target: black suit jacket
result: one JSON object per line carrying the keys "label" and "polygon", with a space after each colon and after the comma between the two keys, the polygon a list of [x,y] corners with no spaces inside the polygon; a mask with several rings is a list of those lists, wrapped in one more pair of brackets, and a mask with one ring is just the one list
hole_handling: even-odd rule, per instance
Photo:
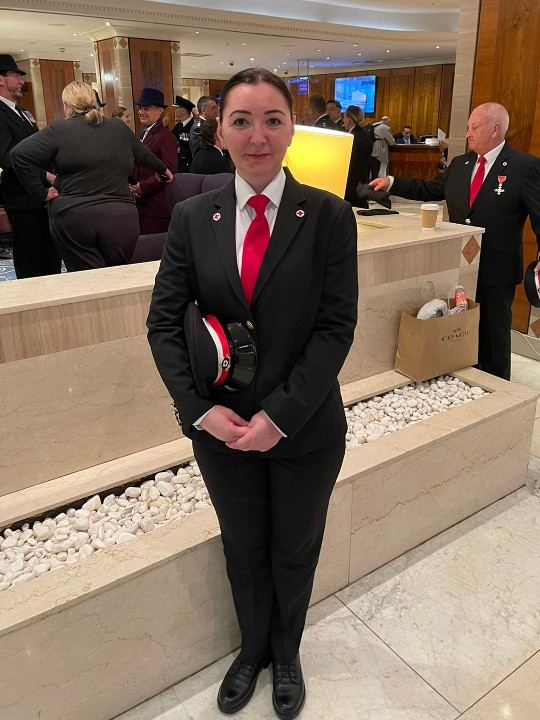
{"label": "black suit jacket", "polygon": [[345,200],[356,206],[359,204],[359,198],[356,192],[356,188],[359,183],[367,184],[369,181],[369,167],[371,155],[373,147],[373,141],[368,131],[364,127],[354,126],[351,131],[353,138],[353,144],[351,153],[351,157],[346,185]]}
{"label": "black suit jacket", "polygon": [[[1,180],[0,190],[2,198],[2,204],[8,209],[32,209],[44,207],[43,203],[33,198],[21,183],[14,170],[9,152],[20,142],[38,131],[38,126],[22,118],[18,113],[7,106],[4,102],[0,100],[0,166],[3,170]],[[40,173],[45,187],[48,187],[45,170]]]}
{"label": "black suit jacket", "polygon": [[[469,193],[472,173],[478,154],[471,152],[454,158],[444,173],[429,181],[396,177],[390,192],[394,195],[424,201],[445,199],[448,207],[449,221],[484,227],[478,282],[487,286],[519,284],[523,276],[523,262],[522,239],[524,224],[528,215],[540,246],[540,158],[520,152],[505,144],[483,183],[473,205],[469,208]],[[507,178],[501,184],[504,192],[497,194],[499,176]]]}
{"label": "black suit jacket", "polygon": [[[395,141],[396,139],[396,144],[406,144],[405,139],[403,133],[399,133],[395,135],[394,134]],[[418,141],[414,135],[410,135],[410,144],[416,144],[419,142]]]}
{"label": "black suit jacket", "polygon": [[178,145],[178,172],[189,172],[192,159],[192,155],[189,143],[189,135],[194,123],[194,118],[192,117],[184,126],[182,122],[177,123],[171,131],[176,138]]}
{"label": "black suit jacket", "polygon": [[[157,367],[179,410],[185,435],[225,451],[225,445],[205,432],[196,430],[192,424],[215,404],[227,405],[247,420],[262,408],[286,435],[267,455],[282,456],[309,452],[342,438],[346,425],[337,376],[352,343],[357,313],[357,239],[356,223],[350,205],[332,194],[299,184],[289,173],[269,245],[256,284],[251,306],[247,305],[242,289],[237,265],[235,235],[236,202],[234,181],[219,190],[194,197],[176,205],[155,285],[148,322],[148,335]],[[259,354],[256,377],[249,387],[240,392],[212,391],[210,400],[202,398],[195,389],[183,335],[183,318],[188,302],[197,299],[203,313],[215,314],[220,320],[250,323]]]}
{"label": "black suit jacket", "polygon": [[314,123],[314,127],[329,129],[337,131],[344,130],[344,128],[340,126],[332,120],[328,114],[326,114],[317,119],[318,120]]}

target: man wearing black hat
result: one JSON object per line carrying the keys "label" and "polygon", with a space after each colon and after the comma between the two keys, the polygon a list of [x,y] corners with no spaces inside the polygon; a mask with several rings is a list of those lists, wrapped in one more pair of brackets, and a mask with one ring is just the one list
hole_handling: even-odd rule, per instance
{"label": "man wearing black hat", "polygon": [[[20,182],[13,168],[9,152],[21,141],[39,131],[32,115],[18,104],[24,83],[23,76],[27,74],[18,68],[12,56],[0,53],[0,166],[3,170],[0,187],[2,201],[13,229],[13,259],[17,279],[59,273],[61,269],[61,260],[53,244],[49,229],[48,213],[43,204],[31,196]],[[44,187],[48,187],[55,177],[43,171],[41,177]]]}
{"label": "man wearing black hat", "polygon": [[175,125],[172,131],[177,140],[178,146],[178,172],[186,173],[190,171],[192,156],[189,144],[189,134],[194,122],[192,111],[196,105],[189,100],[177,95],[173,104],[174,110]]}

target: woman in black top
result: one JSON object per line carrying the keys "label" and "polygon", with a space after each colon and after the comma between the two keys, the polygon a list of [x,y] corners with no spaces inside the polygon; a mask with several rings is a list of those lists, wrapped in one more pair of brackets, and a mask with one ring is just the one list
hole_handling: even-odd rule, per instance
{"label": "woman in black top", "polygon": [[356,191],[357,183],[369,183],[369,163],[373,146],[373,142],[368,132],[364,127],[365,119],[363,110],[359,106],[351,105],[346,108],[343,119],[344,126],[354,137],[348,176],[346,186],[345,199],[356,207],[368,208],[367,200],[358,198]]}
{"label": "woman in black top", "polygon": [[[165,164],[148,149],[122,121],[103,118],[102,109],[97,107],[92,88],[84,83],[75,81],[65,87],[62,96],[66,119],[55,122],[18,144],[12,151],[13,166],[21,181],[34,198],[48,202],[50,227],[55,245],[69,272],[129,263],[139,234],[138,213],[126,180],[135,165],[142,165],[173,179]],[[45,190],[40,179],[40,169],[54,169],[56,178],[53,189]]]}
{"label": "woman in black top", "polygon": [[210,174],[227,173],[231,172],[230,163],[219,146],[216,142],[216,136],[218,125],[216,120],[205,120],[201,127],[200,144],[200,149],[193,158],[190,171],[191,173],[202,174]]}

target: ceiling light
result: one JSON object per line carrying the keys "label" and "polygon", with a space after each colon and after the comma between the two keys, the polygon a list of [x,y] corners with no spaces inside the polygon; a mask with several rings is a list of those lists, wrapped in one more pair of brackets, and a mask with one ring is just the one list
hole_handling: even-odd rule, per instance
{"label": "ceiling light", "polygon": [[72,33],[72,36],[76,37],[77,35],[78,37],[78,33]]}
{"label": "ceiling light", "polygon": [[330,60],[330,57],[326,57],[326,60]]}
{"label": "ceiling light", "polygon": [[111,27],[111,23],[108,21],[106,21],[105,25],[109,27],[110,25]]}
{"label": "ceiling light", "polygon": [[274,73],[277,73],[277,68],[274,68]]}
{"label": "ceiling light", "polygon": [[440,46],[438,45],[434,47],[436,48],[434,49],[440,49]]}
{"label": "ceiling light", "polygon": [[94,54],[92,53],[91,52],[90,57],[94,57]]}
{"label": "ceiling light", "polygon": [[200,34],[200,31],[195,31],[195,34]]}
{"label": "ceiling light", "polygon": [[390,53],[390,50],[388,49],[387,48],[386,53]]}
{"label": "ceiling light", "polygon": [[247,46],[247,43],[244,42],[240,44],[243,46]]}
{"label": "ceiling light", "polygon": [[353,47],[358,47],[358,44],[353,44]]}
{"label": "ceiling light", "polygon": [[361,56],[362,54],[363,53],[358,53],[358,56]]}
{"label": "ceiling light", "polygon": [[322,49],[317,49],[317,52],[322,52]]}
{"label": "ceiling light", "polygon": [[253,58],[250,58],[250,61],[253,62],[255,61],[255,58],[251,57]]}
{"label": "ceiling light", "polygon": [[286,53],[286,56],[290,56],[290,53]]}
{"label": "ceiling light", "polygon": [[220,64],[224,64],[224,61],[220,61]]}

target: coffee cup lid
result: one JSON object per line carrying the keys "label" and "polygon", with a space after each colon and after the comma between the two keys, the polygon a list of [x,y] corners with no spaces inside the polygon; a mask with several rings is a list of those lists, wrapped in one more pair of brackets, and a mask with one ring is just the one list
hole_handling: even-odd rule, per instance
{"label": "coffee cup lid", "polygon": [[424,210],[439,210],[439,205],[435,203],[425,203],[421,205],[421,209]]}

